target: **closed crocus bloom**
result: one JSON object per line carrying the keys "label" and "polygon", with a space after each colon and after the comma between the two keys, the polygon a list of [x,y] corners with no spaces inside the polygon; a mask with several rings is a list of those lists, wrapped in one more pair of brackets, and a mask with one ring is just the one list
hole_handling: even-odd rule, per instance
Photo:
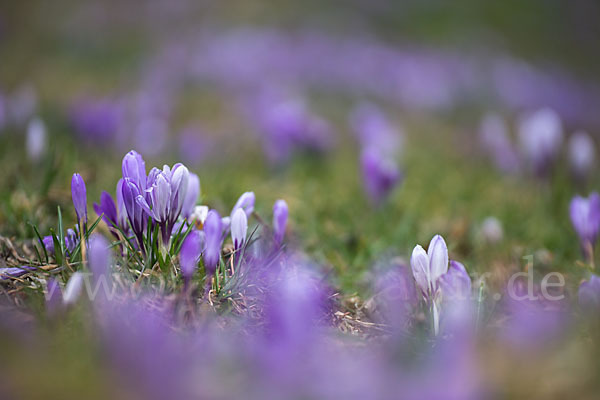
{"label": "closed crocus bloom", "polygon": [[30,121],[27,127],[26,138],[26,149],[29,159],[34,162],[39,161],[46,151],[47,145],[47,133],[45,125],[40,118],[35,118]]}
{"label": "closed crocus bloom", "polygon": [[254,192],[244,192],[240,197],[232,209],[231,216],[238,208],[242,208],[246,214],[247,217],[251,217],[250,216],[254,210],[255,200],[255,196]]}
{"label": "closed crocus bloom", "polygon": [[278,245],[282,243],[285,234],[288,216],[288,207],[287,203],[283,200],[277,200],[273,207],[273,224],[274,240]]}
{"label": "closed crocus bloom", "polygon": [[176,164],[171,171],[171,175],[170,179],[171,187],[170,212],[169,219],[170,224],[173,224],[181,214],[183,208],[189,185],[189,170],[182,164]]}
{"label": "closed crocus bloom", "polygon": [[593,247],[597,239],[600,228],[600,195],[597,193],[593,193],[587,198],[577,196],[573,198],[570,204],[570,216],[573,226],[579,237],[586,257],[590,258]]}
{"label": "closed crocus bloom", "polygon": [[120,178],[117,184],[116,193],[118,221],[119,226],[125,233],[128,229],[128,223],[127,210],[126,210],[123,198],[123,190],[124,178]]}
{"label": "closed crocus bloom", "polygon": [[102,218],[110,229],[114,229],[114,226],[118,226],[118,217],[117,208],[114,201],[112,197],[108,192],[104,191],[101,195],[100,200],[100,204],[94,203],[93,207],[97,215],[102,217]]}
{"label": "closed crocus bloom", "polygon": [[596,148],[593,139],[585,132],[580,131],[573,134],[569,139],[568,148],[569,160],[573,173],[580,179],[586,178],[596,162]]}
{"label": "closed crocus bloom", "polygon": [[75,173],[72,178],[71,187],[72,195],[72,199],[74,206],[75,210],[77,214],[78,221],[85,223],[87,223],[87,203],[86,188],[85,183],[82,177],[77,173]]}
{"label": "closed crocus bloom", "polygon": [[419,288],[426,299],[432,299],[436,294],[438,287],[438,279],[448,271],[449,260],[447,246],[444,240],[440,235],[436,235],[431,241],[427,253],[419,244],[414,248],[411,259],[411,266],[415,280]]}
{"label": "closed crocus bloom", "polygon": [[563,141],[563,132],[562,123],[557,113],[550,109],[545,108],[537,111],[522,118],[518,128],[522,149],[529,160],[536,173],[544,173],[557,156]]}
{"label": "closed crocus bloom", "polygon": [[200,231],[193,230],[189,233],[181,247],[180,256],[180,264],[181,272],[186,281],[192,277],[198,266],[198,264],[202,250],[202,235]]}
{"label": "closed crocus bloom", "polygon": [[578,298],[580,306],[588,311],[597,312],[600,308],[600,277],[594,274],[592,274],[589,280],[582,283],[579,288],[578,294]]}
{"label": "closed crocus bloom", "polygon": [[242,208],[238,208],[233,214],[231,221],[231,234],[234,247],[236,251],[240,249],[243,245],[246,239],[247,232],[248,226],[247,216]]}
{"label": "closed crocus bloom", "polygon": [[183,204],[181,215],[185,218],[189,218],[193,213],[199,197],[200,193],[200,182],[199,178],[196,174],[190,173],[189,175],[187,191]]}
{"label": "closed crocus bloom", "polygon": [[141,191],[146,190],[146,169],[145,162],[140,154],[133,150],[126,154],[122,162],[122,173],[124,179],[128,179],[139,187]]}
{"label": "closed crocus bloom", "polygon": [[387,198],[391,192],[399,183],[401,179],[401,174],[396,165],[393,161],[382,156],[376,151],[372,149],[364,150],[361,156],[361,166],[364,185],[368,196],[370,200],[373,204],[377,205]]}
{"label": "closed crocus bloom", "polygon": [[143,236],[145,232],[147,224],[147,215],[143,208],[139,205],[137,200],[140,195],[141,194],[137,185],[127,177],[123,182],[122,189],[123,203],[126,211],[129,223],[138,241],[140,248],[143,248]]}
{"label": "closed crocus bloom", "polygon": [[450,261],[450,265],[448,271],[439,278],[439,284],[443,297],[444,301],[454,301],[465,300],[469,298],[471,294],[471,280],[463,264],[456,261]]}
{"label": "closed crocus bloom", "polygon": [[223,232],[222,227],[221,218],[219,214],[216,210],[210,210],[204,223],[205,245],[205,249],[203,255],[206,270],[211,275],[215,273],[217,265],[218,265],[221,251],[222,237]]}

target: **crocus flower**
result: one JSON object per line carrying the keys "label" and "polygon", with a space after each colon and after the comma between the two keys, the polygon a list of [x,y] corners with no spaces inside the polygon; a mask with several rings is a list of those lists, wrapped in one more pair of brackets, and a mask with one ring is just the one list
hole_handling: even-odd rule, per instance
{"label": "crocus flower", "polygon": [[390,157],[397,157],[400,153],[403,141],[403,135],[402,130],[392,125],[382,110],[373,104],[360,104],[353,112],[350,118],[350,122],[355,133],[362,148],[372,148]]}
{"label": "crocus flower", "polygon": [[72,199],[77,216],[79,222],[87,223],[87,203],[86,188],[85,183],[83,179],[79,173],[75,173],[72,178],[71,185]]}
{"label": "crocus flower", "polygon": [[287,203],[283,200],[277,200],[273,207],[273,230],[275,243],[279,245],[283,242],[284,234],[285,236],[286,227],[288,216],[288,208]]}
{"label": "crocus flower", "polygon": [[487,217],[481,224],[480,232],[483,239],[489,243],[496,243],[500,242],[503,238],[504,234],[502,223],[495,217]]}
{"label": "crocus flower", "polygon": [[193,223],[196,225],[197,229],[203,229],[204,224],[208,215],[209,209],[209,207],[205,206],[195,206],[193,211],[189,218],[189,222]]}
{"label": "crocus flower", "polygon": [[204,223],[205,243],[205,249],[203,255],[205,267],[209,275],[213,275],[219,262],[221,252],[222,236],[223,234],[221,218],[216,210],[210,210]]}
{"label": "crocus flower", "polygon": [[69,306],[75,304],[78,299],[83,291],[84,283],[84,275],[80,272],[75,272],[70,278],[67,283],[64,293],[63,298],[63,305]]}
{"label": "crocus flower", "polygon": [[61,289],[59,284],[57,280],[53,278],[49,278],[47,282],[47,290],[45,296],[46,311],[49,318],[53,318],[61,312],[63,305],[63,298]]}
{"label": "crocus flower", "polygon": [[524,116],[519,123],[518,130],[522,148],[532,167],[537,174],[544,174],[551,165],[558,153],[563,140],[563,130],[561,120],[557,113],[550,109],[541,109],[531,114]]}
{"label": "crocus flower", "polygon": [[490,154],[497,168],[503,172],[508,173],[515,173],[519,168],[519,158],[509,138],[508,129],[504,120],[499,116],[495,114],[488,114],[482,120],[479,133],[481,142],[486,152]]}
{"label": "crocus flower", "polygon": [[132,150],[126,154],[122,162],[122,171],[123,179],[128,179],[132,182],[138,186],[140,192],[146,191],[146,171],[145,162],[140,154],[133,150]]}
{"label": "crocus flower", "polygon": [[436,235],[430,242],[427,252],[418,244],[414,249],[411,258],[411,266],[416,283],[423,297],[431,308],[434,332],[437,336],[439,329],[440,307],[442,301],[449,301],[464,300],[468,298],[471,288],[471,281],[463,265],[457,262],[452,262],[449,269],[449,260],[447,246],[444,240],[440,235]]}
{"label": "crocus flower", "polygon": [[232,209],[231,215],[232,217],[234,213],[238,208],[242,208],[246,214],[249,218],[254,210],[255,200],[255,196],[254,192],[246,192],[241,195]]}
{"label": "crocus flower", "polygon": [[123,187],[124,181],[122,177],[117,184],[116,192],[118,224],[124,232],[128,232],[128,219],[127,212],[124,201],[123,196]]}
{"label": "crocus flower", "polygon": [[576,177],[580,179],[585,179],[588,175],[594,166],[596,161],[596,148],[593,140],[587,132],[580,131],[573,134],[569,139],[568,148],[569,161],[573,172]]}
{"label": "crocus flower", "polygon": [[181,247],[180,258],[180,264],[181,272],[186,282],[192,277],[198,266],[198,264],[202,250],[203,239],[200,231],[194,230],[189,233]]}
{"label": "crocus flower", "polygon": [[194,173],[190,173],[188,180],[188,186],[186,195],[184,201],[181,215],[185,218],[189,218],[193,213],[200,194],[200,180],[198,176]]}
{"label": "crocus flower", "polygon": [[29,123],[27,127],[26,142],[26,149],[29,159],[34,162],[39,161],[46,151],[47,145],[47,134],[45,125],[40,118],[34,118]]}
{"label": "crocus flower", "polygon": [[372,203],[378,205],[384,200],[399,183],[401,179],[401,174],[397,167],[393,161],[382,156],[376,151],[369,149],[362,152],[361,157],[361,166],[364,185],[368,196]]}
{"label": "crocus flower", "polygon": [[600,194],[593,192],[587,199],[579,196],[574,197],[570,204],[570,217],[574,228],[578,235],[585,255],[588,260],[591,260],[594,246],[597,239],[600,228]]}
{"label": "crocus flower", "polygon": [[232,240],[234,245],[234,249],[237,251],[241,249],[246,239],[247,232],[248,226],[248,222],[246,214],[242,208],[238,208],[233,214],[231,221],[231,232]]}
{"label": "crocus flower", "polygon": [[125,178],[123,182],[122,189],[123,204],[125,208],[129,223],[141,249],[143,249],[143,237],[146,232],[146,229],[148,221],[148,215],[142,206],[138,204],[137,198],[140,197],[141,193],[139,187],[129,178]]}
{"label": "crocus flower", "polygon": [[111,233],[118,239],[119,237],[118,231],[116,227],[126,230],[120,223],[118,216],[117,208],[114,201],[112,197],[108,192],[104,191],[101,195],[100,200],[100,204],[94,203],[93,207],[97,215],[101,217],[108,227]]}
{"label": "crocus flower", "polygon": [[98,234],[93,234],[90,239],[88,256],[89,266],[95,280],[99,279],[108,273],[110,266],[110,254],[109,250],[110,246],[107,240],[102,236]]}
{"label": "crocus flower", "polygon": [[45,249],[48,254],[53,255],[55,251],[54,245],[54,241],[52,236],[45,236],[42,241]]}
{"label": "crocus flower", "polygon": [[600,277],[592,273],[589,280],[582,283],[579,288],[578,294],[578,298],[580,306],[586,310],[591,311],[597,312],[600,308]]}

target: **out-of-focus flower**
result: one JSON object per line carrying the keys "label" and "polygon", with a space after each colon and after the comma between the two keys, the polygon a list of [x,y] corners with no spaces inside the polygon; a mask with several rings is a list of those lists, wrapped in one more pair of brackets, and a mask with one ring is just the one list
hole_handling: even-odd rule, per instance
{"label": "out-of-focus flower", "polygon": [[545,108],[524,116],[519,121],[518,129],[522,150],[529,161],[534,172],[544,175],[551,166],[559,152],[563,141],[563,131],[561,119],[557,113],[551,109]]}
{"label": "out-of-focus flower", "polygon": [[187,193],[185,197],[181,214],[185,218],[189,218],[194,211],[197,202],[200,195],[200,180],[198,176],[193,173],[189,173]]}
{"label": "out-of-focus flower", "polygon": [[502,241],[504,234],[502,223],[495,217],[486,217],[482,223],[480,229],[480,233],[482,237],[486,242],[491,243],[497,243]]}
{"label": "out-of-focus flower", "polygon": [[274,240],[277,245],[281,245],[282,242],[285,235],[286,228],[288,216],[288,206],[285,200],[279,200],[275,201],[273,208],[273,226]]}
{"label": "out-of-focus flower", "polygon": [[456,261],[451,260],[448,271],[439,278],[439,285],[444,301],[456,301],[467,300],[471,294],[471,280],[463,264]]}
{"label": "out-of-focus flower", "polygon": [[106,276],[109,271],[110,265],[110,246],[107,240],[102,236],[98,234],[93,234],[89,241],[89,247],[88,256],[89,268],[93,274],[94,278],[97,280]]}
{"label": "out-of-focus flower", "polygon": [[401,181],[402,175],[393,161],[384,157],[380,154],[372,149],[367,149],[362,152],[361,157],[361,166],[364,185],[368,196],[371,202],[377,205],[387,198],[391,192]]}
{"label": "out-of-focus flower", "polygon": [[26,138],[26,149],[29,159],[34,162],[38,162],[45,153],[47,149],[47,134],[45,125],[41,119],[36,117],[30,121],[27,127]]}
{"label": "out-of-focus flower", "polygon": [[594,192],[587,198],[576,196],[571,200],[570,207],[570,217],[574,228],[579,237],[584,254],[589,261],[592,257],[593,249],[600,230],[600,195]]}
{"label": "out-of-focus flower", "polygon": [[245,242],[247,233],[248,226],[248,222],[246,214],[242,208],[238,208],[233,214],[231,218],[231,234],[234,247],[236,251],[242,248]]}
{"label": "out-of-focus flower", "polygon": [[59,284],[57,280],[53,278],[49,278],[47,283],[45,298],[46,311],[49,318],[53,318],[60,313],[63,307],[63,298],[61,289]]}
{"label": "out-of-focus flower", "polygon": [[84,181],[80,174],[74,173],[72,179],[71,183],[72,199],[73,203],[77,216],[79,222],[86,224],[88,219],[87,210],[87,203],[86,186]]}
{"label": "out-of-focus flower", "polygon": [[36,110],[37,104],[37,95],[33,86],[29,85],[25,85],[20,87],[12,97],[9,105],[10,107],[11,120],[15,125],[20,127],[24,125],[28,120],[32,118]]}
{"label": "out-of-focus flower", "polygon": [[568,145],[568,152],[571,168],[575,176],[580,179],[585,179],[593,168],[596,162],[596,148],[593,140],[587,132],[580,131],[575,133],[570,137]]}
{"label": "out-of-focus flower", "polygon": [[81,100],[71,108],[70,116],[71,122],[79,136],[86,141],[97,144],[104,145],[113,141],[120,128],[123,123],[124,115],[124,111],[122,106],[119,102],[108,99],[104,99],[96,100],[88,99],[86,100]]}
{"label": "out-of-focus flower", "polygon": [[30,271],[35,270],[35,268],[27,266],[23,266],[21,267],[10,267],[0,268],[0,280],[7,279],[5,278],[12,277],[18,277],[23,275]]}
{"label": "out-of-focus flower", "polygon": [[375,299],[378,311],[385,322],[390,325],[393,334],[399,335],[404,334],[404,328],[408,320],[409,315],[418,302],[417,294],[415,286],[415,281],[409,268],[405,264],[395,263],[376,275],[375,283]]}
{"label": "out-of-focus flower", "polygon": [[358,106],[351,115],[350,122],[360,144],[362,149],[373,149],[381,154],[383,154],[390,158],[397,158],[400,154],[403,142],[403,133],[401,129],[393,126],[381,110],[374,105],[365,103]]}
{"label": "out-of-focus flower", "polygon": [[193,211],[189,218],[189,222],[194,223],[198,230],[199,229],[203,229],[204,224],[208,215],[209,209],[209,207],[200,205],[202,206],[195,206]]}
{"label": "out-of-focus flower", "polygon": [[592,273],[589,280],[582,282],[579,288],[578,295],[579,304],[583,308],[588,311],[597,312],[600,308],[600,277]]}
{"label": "out-of-focus flower", "polygon": [[209,210],[204,226],[205,240],[205,247],[203,255],[205,267],[208,273],[212,276],[215,272],[220,258],[223,233],[221,218],[216,210]]}
{"label": "out-of-focus flower", "polygon": [[186,281],[190,280],[197,268],[202,250],[203,240],[201,232],[193,229],[188,235],[182,245],[180,255],[180,266],[182,275]]}
{"label": "out-of-focus flower", "polygon": [[74,305],[81,295],[84,287],[84,275],[80,272],[75,272],[69,279],[65,288],[63,299],[63,304],[66,306]]}
{"label": "out-of-focus flower", "polygon": [[497,168],[506,173],[513,173],[519,170],[519,158],[509,138],[508,129],[504,120],[499,115],[493,114],[488,114],[482,120],[479,132],[481,142],[483,147],[492,157]]}
{"label": "out-of-focus flower", "polygon": [[244,192],[239,198],[235,204],[230,215],[232,216],[238,208],[242,208],[246,214],[247,217],[250,217],[254,210],[255,202],[255,196],[254,192]]}

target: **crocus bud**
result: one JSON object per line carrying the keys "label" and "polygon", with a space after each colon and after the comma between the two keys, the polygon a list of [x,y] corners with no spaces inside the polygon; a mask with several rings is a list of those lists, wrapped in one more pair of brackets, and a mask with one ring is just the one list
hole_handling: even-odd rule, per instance
{"label": "crocus bud", "polygon": [[54,245],[54,241],[52,236],[45,236],[42,241],[47,253],[50,255],[54,255],[55,250]]}
{"label": "crocus bud", "polygon": [[447,246],[444,240],[440,235],[436,235],[430,242],[427,252],[419,245],[414,248],[410,262],[413,273],[417,286],[421,291],[424,297],[431,300],[437,291],[438,285],[438,279],[442,276],[447,273],[449,261]]}
{"label": "crocus bud", "polygon": [[233,214],[231,221],[231,234],[234,245],[235,250],[240,249],[243,245],[246,239],[247,232],[248,226],[247,216],[242,208],[238,208]]}
{"label": "crocus bud", "polygon": [[200,231],[192,230],[188,235],[182,245],[180,255],[180,266],[183,277],[187,280],[191,279],[198,266],[198,264],[202,250],[202,236]]}
{"label": "crocus bud", "polygon": [[143,236],[145,232],[147,224],[147,214],[142,207],[138,204],[137,199],[140,195],[139,187],[127,177],[123,182],[122,189],[123,203],[127,214],[128,220],[135,235],[138,240],[138,245],[143,246]]}
{"label": "crocus bud", "polygon": [[574,197],[570,204],[570,216],[573,226],[579,237],[586,257],[591,257],[591,251],[597,239],[600,228],[600,194],[593,192],[587,199],[579,196]]}
{"label": "crocus bud", "polygon": [[196,174],[190,173],[189,175],[187,191],[183,204],[182,213],[181,213],[184,218],[189,218],[192,214],[197,203],[200,193],[200,182],[199,178]]}
{"label": "crocus bud", "polygon": [[204,224],[205,242],[205,249],[203,255],[206,270],[211,275],[215,273],[220,257],[223,231],[222,230],[221,218],[219,214],[216,210],[210,210]]}
{"label": "crocus bud", "polygon": [[287,203],[283,200],[278,200],[274,203],[273,210],[273,227],[274,239],[277,245],[282,244],[285,234],[288,216],[288,208]]}
{"label": "crocus bud", "polygon": [[111,195],[105,191],[101,195],[100,200],[100,204],[96,203],[95,202],[93,206],[94,210],[99,217],[102,216],[102,218],[110,229],[113,230],[114,226],[118,226],[118,218],[117,209],[114,201]]}
{"label": "crocus bud", "polygon": [[33,162],[39,161],[46,151],[47,145],[47,134],[45,125],[42,120],[38,118],[34,118],[28,123],[26,138],[26,148],[29,159]]}
{"label": "crocus bud", "polygon": [[231,216],[233,216],[233,214],[238,208],[242,208],[246,214],[247,217],[250,217],[254,209],[255,201],[255,196],[254,192],[244,192],[240,197],[232,209]]}
{"label": "crocus bud", "polygon": [[118,225],[125,233],[128,229],[128,221],[127,212],[123,198],[123,189],[124,181],[122,177],[117,183],[116,192],[117,207],[118,221]]}
{"label": "crocus bud", "polygon": [[377,152],[372,149],[363,151],[361,158],[361,165],[364,185],[368,196],[372,203],[378,205],[386,198],[401,180],[401,174],[393,161],[383,157]]}
{"label": "crocus bud", "polygon": [[551,165],[558,153],[563,140],[563,132],[562,123],[557,113],[550,109],[542,109],[522,118],[519,124],[518,130],[522,148],[532,167],[537,174],[544,174]]}
{"label": "crocus bud", "polygon": [[588,311],[597,312],[600,308],[600,278],[596,275],[592,274],[589,280],[584,282],[580,285],[578,293],[578,297],[579,303],[581,307]]}
{"label": "crocus bud", "polygon": [[82,177],[77,173],[75,173],[72,178],[71,186],[72,194],[72,199],[77,216],[79,222],[87,223],[87,203],[86,188],[85,183]]}
{"label": "crocus bud", "polygon": [[575,176],[581,179],[586,178],[591,170],[594,166],[596,159],[596,149],[595,144],[591,137],[585,132],[580,131],[573,134],[569,140],[568,147],[569,163],[570,161],[571,168]]}
{"label": "crocus bud", "polygon": [[130,152],[126,154],[122,162],[122,173],[124,179],[128,178],[139,187],[141,191],[145,190],[147,185],[146,180],[146,170],[145,163],[141,155],[132,149]]}

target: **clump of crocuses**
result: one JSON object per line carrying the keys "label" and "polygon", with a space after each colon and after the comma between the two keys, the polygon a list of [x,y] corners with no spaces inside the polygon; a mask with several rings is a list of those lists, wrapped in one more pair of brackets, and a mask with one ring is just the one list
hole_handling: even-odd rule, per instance
{"label": "clump of crocuses", "polygon": [[593,262],[594,247],[596,243],[600,229],[600,195],[594,192],[587,198],[579,196],[574,197],[570,204],[570,215],[571,221],[576,232],[579,237],[582,250],[586,261]]}

